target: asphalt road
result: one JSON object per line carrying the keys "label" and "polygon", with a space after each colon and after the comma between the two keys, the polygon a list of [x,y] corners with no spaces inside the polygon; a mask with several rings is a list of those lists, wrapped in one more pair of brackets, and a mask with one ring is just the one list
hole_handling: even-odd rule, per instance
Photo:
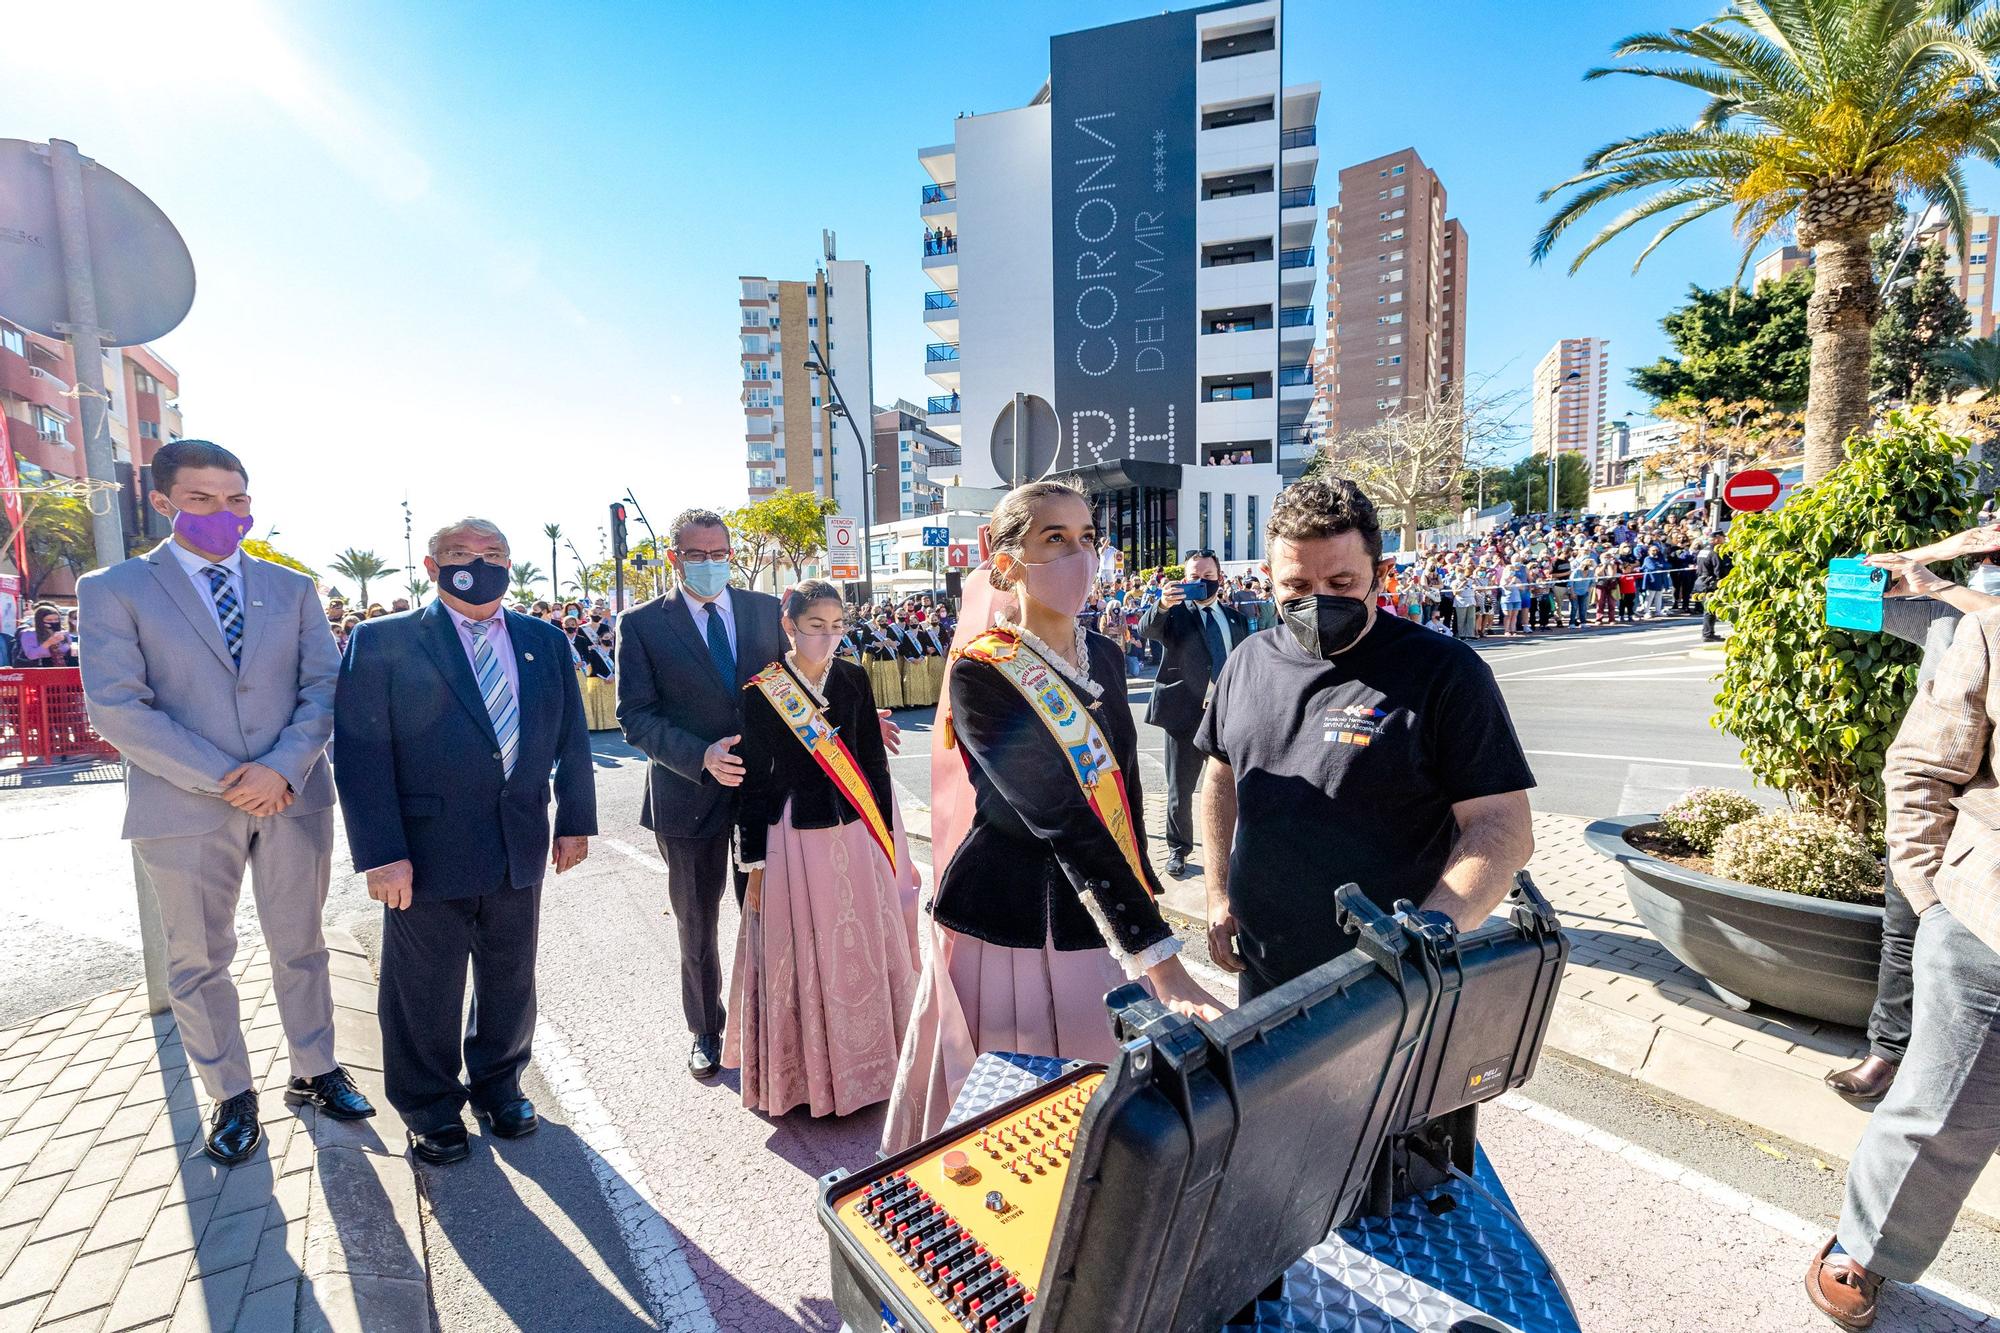
{"label": "asphalt road", "polygon": [[[826,1242],[809,1204],[817,1176],[868,1160],[880,1129],[879,1110],[821,1122],[799,1114],[768,1120],[741,1107],[733,1074],[704,1085],[687,1078],[674,925],[665,914],[665,871],[637,819],[644,765],[619,739],[598,737],[600,832],[586,864],[544,888],[537,1065],[526,1086],[548,1121],[533,1139],[498,1145],[476,1136],[472,1161],[443,1171],[425,1169],[427,1242],[442,1329],[820,1329],[837,1326],[827,1295]],[[1591,1331],[1822,1328],[1798,1288],[1809,1244],[1838,1202],[1839,1166],[1590,1068],[1548,1060],[1524,1102],[1492,1110],[1481,1133],[1524,1215],[1565,1276]],[[1749,788],[1731,744],[1706,728],[1717,657],[1702,652],[1687,621],[1630,630],[1484,644],[1538,775],[1537,808],[1592,815],[1658,804],[1658,793],[1702,780]],[[0,887],[0,1023],[86,997],[137,976],[137,932],[115,785],[0,791],[0,842],[12,870]],[[1961,1229],[1937,1274],[1992,1301],[2000,1299],[1999,1242],[1987,1231]],[[929,718],[906,713],[904,755],[893,762],[906,802],[928,793]],[[328,911],[373,947],[380,919],[352,874],[336,878]],[[1976,1327],[1976,1316],[1905,1292],[1884,1328]],[[1162,781],[1157,732],[1143,737],[1145,780]],[[722,924],[725,942],[736,934],[733,907]]]}

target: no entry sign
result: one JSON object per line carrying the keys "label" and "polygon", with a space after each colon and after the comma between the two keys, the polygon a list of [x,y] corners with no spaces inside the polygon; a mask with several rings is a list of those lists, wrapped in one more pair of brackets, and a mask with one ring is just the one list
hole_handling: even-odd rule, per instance
{"label": "no entry sign", "polygon": [[1777,502],[1781,486],[1780,478],[1773,472],[1762,469],[1749,469],[1731,476],[1722,487],[1722,498],[1728,507],[1739,512],[1755,512],[1767,509]]}

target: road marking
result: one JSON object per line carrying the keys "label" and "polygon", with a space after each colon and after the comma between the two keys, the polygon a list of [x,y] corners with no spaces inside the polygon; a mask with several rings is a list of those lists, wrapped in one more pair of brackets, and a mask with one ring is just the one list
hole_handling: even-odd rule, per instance
{"label": "road marking", "polygon": [[612,849],[661,875],[667,874],[667,868],[656,853],[639,848],[620,839],[605,837],[600,840]]}
{"label": "road marking", "polygon": [[1554,664],[1540,668],[1529,668],[1522,672],[1514,672],[1495,676],[1499,680],[1515,679],[1575,667],[1591,667],[1608,665],[1615,662],[1654,659],[1666,657],[1687,657],[1692,650],[1683,647],[1669,650],[1597,659],[1591,661],[1569,664]]}
{"label": "road marking", "polygon": [[1715,664],[1698,664],[1685,667],[1668,667],[1610,672],[1574,672],[1563,674],[1532,675],[1525,678],[1532,683],[1555,681],[1686,681],[1690,683],[1699,683],[1715,676],[1719,669]]}
{"label": "road marking", "polygon": [[[647,1295],[649,1306],[670,1333],[719,1333],[719,1327],[682,1247],[681,1236],[659,1213],[656,1194],[609,1113],[590,1087],[583,1068],[557,1029],[545,1018],[536,1022],[534,1060],[558,1099],[571,1129],[590,1149],[589,1163],[607,1205],[613,1214]],[[636,850],[607,839],[631,856]]]}
{"label": "road marking", "polygon": [[[1541,750],[1524,750],[1525,754],[1533,756],[1558,757],[1611,761],[1641,764],[1657,763],[1657,756],[1641,757],[1596,753]],[[1739,763],[1726,763],[1711,761],[1677,760],[1678,764],[1695,767],[1735,770],[1741,770],[1744,766]]]}
{"label": "road marking", "polygon": [[[1583,1141],[1621,1159],[1652,1176],[1683,1187],[1729,1211],[1747,1216],[1804,1245],[1816,1246],[1825,1239],[1827,1228],[1727,1185],[1704,1174],[1597,1127],[1512,1091],[1496,1099],[1499,1105]],[[1994,1306],[1979,1296],[1944,1280],[1931,1279],[1912,1285],[1990,1319],[2000,1317]]]}

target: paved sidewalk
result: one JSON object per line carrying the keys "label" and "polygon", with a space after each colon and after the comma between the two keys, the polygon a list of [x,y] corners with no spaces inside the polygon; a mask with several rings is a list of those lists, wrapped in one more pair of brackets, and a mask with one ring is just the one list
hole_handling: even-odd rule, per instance
{"label": "paved sidewalk", "polygon": [[[1864,1033],[1758,1006],[1745,1013],[1727,1007],[1645,931],[1629,901],[1618,865],[1590,849],[1582,837],[1587,819],[1539,812],[1534,819],[1536,851],[1528,870],[1561,915],[1573,947],[1546,1044],[1842,1161],[1850,1157],[1867,1122],[1867,1112],[1830,1091],[1821,1081],[1827,1073],[1857,1061],[1867,1051]],[[1164,878],[1164,840],[1154,837],[1151,847],[1166,886],[1169,912],[1199,920],[1206,909],[1198,871],[1177,882]],[[2000,1162],[1988,1166],[1968,1206],[2000,1219]],[[1164,828],[1164,801],[1148,798],[1148,828]]]}
{"label": "paved sidewalk", "polygon": [[[190,1072],[171,1015],[149,1016],[143,984],[114,991],[0,1033],[0,1333],[38,1328],[80,1333],[336,1330],[417,1333],[432,1327],[415,1180],[397,1134],[385,1145],[383,1119],[346,1125],[282,1103],[288,1068],[264,949],[239,954],[236,970],[263,1107],[267,1143],[249,1163],[225,1170],[200,1151],[209,1106]],[[339,1057],[371,1099],[383,1107],[373,973],[352,935],[330,930]]]}

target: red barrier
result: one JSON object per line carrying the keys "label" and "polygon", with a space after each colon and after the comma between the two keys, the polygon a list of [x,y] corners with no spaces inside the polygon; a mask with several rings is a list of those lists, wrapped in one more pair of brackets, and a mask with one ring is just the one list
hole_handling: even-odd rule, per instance
{"label": "red barrier", "polygon": [[118,752],[92,729],[88,721],[79,667],[0,670],[0,762],[11,758],[30,764],[68,763],[89,760],[118,760]]}

